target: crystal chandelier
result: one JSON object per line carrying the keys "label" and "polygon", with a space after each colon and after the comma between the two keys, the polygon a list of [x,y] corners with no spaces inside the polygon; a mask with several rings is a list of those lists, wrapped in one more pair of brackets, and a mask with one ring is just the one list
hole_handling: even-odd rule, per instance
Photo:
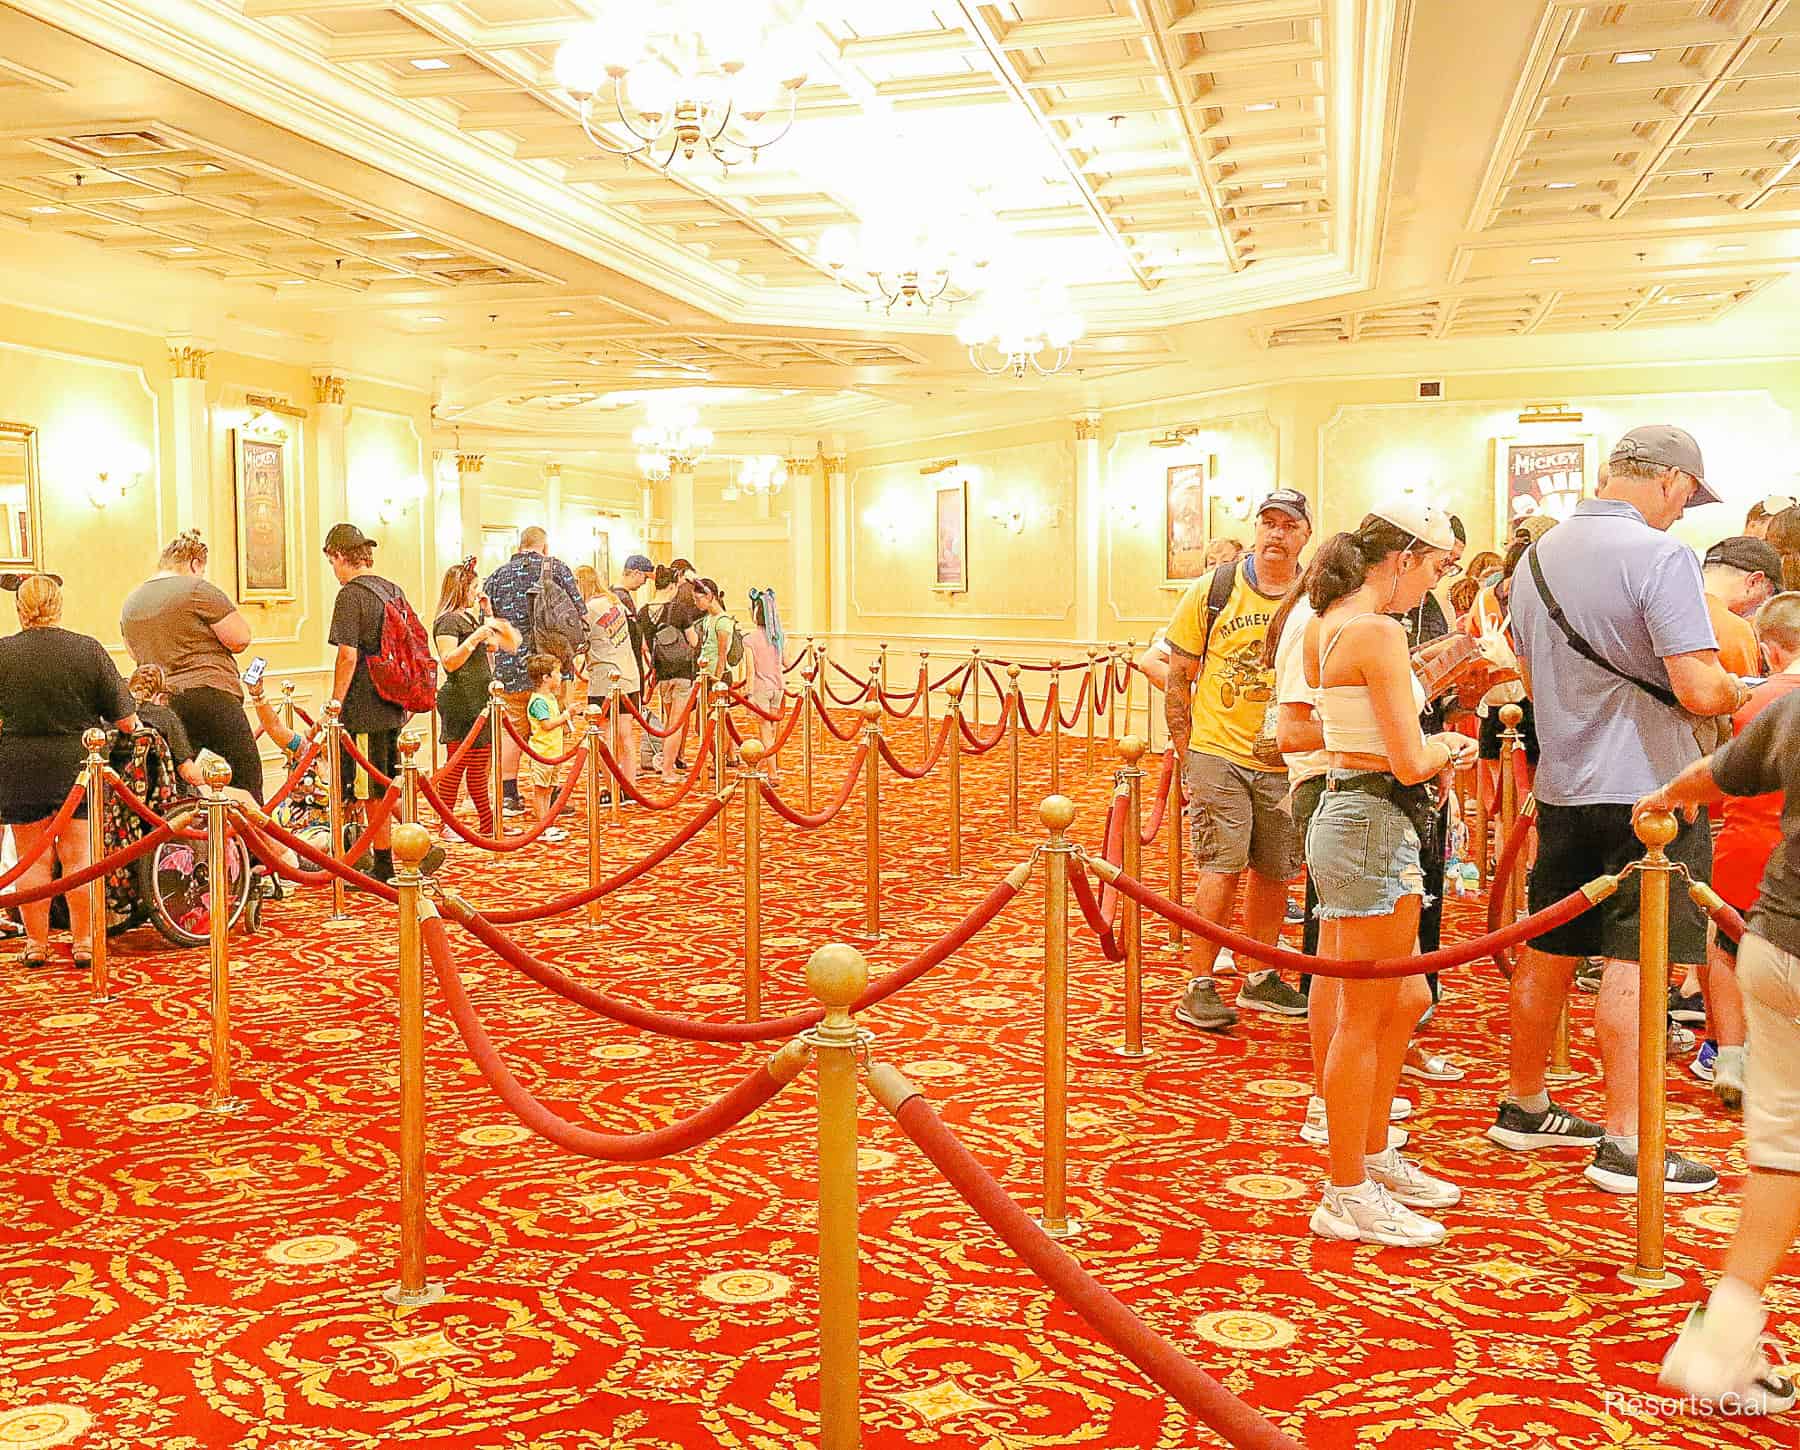
{"label": "crystal chandelier", "polygon": [[986,293],[957,329],[958,340],[967,347],[971,363],[984,374],[995,376],[1008,373],[1021,380],[1029,370],[1044,378],[1060,372],[1070,362],[1074,342],[1083,334],[1083,321],[1073,310],[1064,287],[1054,282],[1035,288],[1007,288]]}
{"label": "crystal chandelier", "polygon": [[[784,137],[793,125],[798,92],[806,79],[804,62],[783,60],[769,25],[758,21],[741,0],[734,4],[689,0],[653,5],[643,0],[619,0],[604,18],[583,26],[557,49],[555,79],[579,104],[581,124],[591,143],[605,151],[667,169],[678,154],[690,161],[703,149],[724,167],[755,159],[761,150]],[[623,145],[608,138],[600,126],[620,128],[631,140]]]}
{"label": "crystal chandelier", "polygon": [[753,497],[772,496],[782,491],[789,479],[785,459],[772,455],[756,455],[741,460],[735,486],[739,493]]}
{"label": "crystal chandelier", "polygon": [[646,406],[647,423],[633,430],[632,439],[639,451],[637,460],[641,471],[653,482],[666,480],[675,467],[690,469],[714,443],[712,430],[699,426],[698,408],[691,403],[675,400],[655,400]]}
{"label": "crystal chandelier", "polygon": [[842,226],[829,227],[820,237],[815,254],[840,280],[848,271],[866,274],[884,300],[884,311],[891,313],[898,304],[928,310],[948,293],[957,301],[969,293],[975,276],[987,263],[987,250],[976,227],[963,228],[957,240],[946,236],[943,228],[922,221],[896,219],[869,223],[855,230]]}

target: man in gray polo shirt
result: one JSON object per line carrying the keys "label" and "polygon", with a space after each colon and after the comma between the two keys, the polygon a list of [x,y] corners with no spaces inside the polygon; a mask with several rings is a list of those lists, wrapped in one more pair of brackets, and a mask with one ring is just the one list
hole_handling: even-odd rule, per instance
{"label": "man in gray polo shirt", "polygon": [[[1718,501],[1705,485],[1701,451],[1687,432],[1664,424],[1633,429],[1615,445],[1601,492],[1531,548],[1515,572],[1510,607],[1517,651],[1533,701],[1542,759],[1536,779],[1540,851],[1530,881],[1530,910],[1544,909],[1602,872],[1616,872],[1643,853],[1631,826],[1631,807],[1701,756],[1691,718],[1731,714],[1748,693],[1720,664],[1696,555],[1666,533],[1685,508]],[[1635,1192],[1637,1143],[1638,895],[1635,875],[1609,900],[1537,940],[1522,956],[1511,982],[1511,1089],[1486,1136],[1511,1150],[1585,1145],[1595,1152],[1584,1176],[1616,1194]],[[1595,956],[1604,962],[1596,1025],[1606,1091],[1606,1127],[1574,1117],[1551,1104],[1544,1085],[1552,1039],[1577,958]],[[1705,924],[1684,892],[1671,907],[1670,960],[1681,965],[1705,963]],[[1668,853],[1703,880],[1711,875],[1710,833],[1703,817],[1686,825]],[[1718,1184],[1712,1169],[1670,1152],[1664,1175],[1670,1192],[1701,1192]]]}

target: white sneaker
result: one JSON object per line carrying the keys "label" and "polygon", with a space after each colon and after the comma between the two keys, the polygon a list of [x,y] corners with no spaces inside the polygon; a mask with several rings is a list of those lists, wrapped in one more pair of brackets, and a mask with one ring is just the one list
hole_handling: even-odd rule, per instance
{"label": "white sneaker", "polygon": [[562,828],[553,826],[545,830],[540,839],[552,843],[559,843],[568,840],[568,832]]}
{"label": "white sneaker", "polygon": [[1707,1329],[1708,1310],[1694,1308],[1661,1365],[1658,1383],[1699,1400],[1707,1408],[1726,1415],[1755,1416],[1783,1413],[1794,1405],[1797,1393],[1792,1379],[1776,1370],[1762,1349],[1766,1342],[1758,1333],[1747,1340]]}
{"label": "white sneaker", "polygon": [[[1314,1146],[1328,1146],[1329,1140],[1325,1103],[1321,1097],[1314,1096],[1309,1099],[1307,1113],[1300,1132],[1301,1141]],[[1409,1133],[1405,1129],[1389,1126],[1387,1146],[1390,1151],[1404,1146],[1409,1142]]]}
{"label": "white sneaker", "polygon": [[1379,1182],[1366,1182],[1357,1188],[1345,1189],[1327,1183],[1321,1201],[1310,1219],[1311,1232],[1322,1238],[1413,1248],[1437,1245],[1446,1238],[1444,1227],[1397,1202]]}
{"label": "white sneaker", "polygon": [[1393,1148],[1382,1154],[1364,1159],[1369,1178],[1385,1187],[1397,1202],[1408,1207],[1438,1209],[1452,1207],[1461,1201],[1461,1190],[1457,1185],[1430,1175]]}

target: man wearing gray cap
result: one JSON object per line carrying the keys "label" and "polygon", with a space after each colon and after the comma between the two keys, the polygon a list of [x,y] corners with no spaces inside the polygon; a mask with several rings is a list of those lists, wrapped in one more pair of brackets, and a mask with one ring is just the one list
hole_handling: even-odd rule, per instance
{"label": "man wearing gray cap", "polygon": [[[1689,433],[1667,424],[1627,432],[1612,451],[1598,497],[1580,502],[1571,517],[1530,548],[1514,574],[1511,606],[1517,653],[1532,697],[1542,757],[1534,788],[1539,807],[1539,857],[1530,879],[1530,910],[1541,911],[1601,873],[1617,873],[1643,854],[1632,827],[1632,805],[1701,757],[1693,718],[1732,714],[1748,695],[1740,680],[1721,666],[1696,554],[1666,533],[1687,508],[1719,501],[1706,486],[1701,452]],[[1638,956],[1638,878],[1633,874],[1607,901],[1538,939],[1522,956],[1511,982],[1511,1089],[1486,1136],[1506,1148],[1587,1147],[1595,1154],[1584,1175],[1599,1188],[1622,1194],[1635,1192],[1637,1160]],[[1552,1039],[1578,958],[1604,961],[1596,1024],[1606,1090],[1606,1125],[1587,1122],[1551,1104],[1544,1085]],[[1705,922],[1683,891],[1670,902],[1669,958],[1681,966],[1705,963]],[[1711,839],[1704,815],[1683,825],[1668,854],[1702,880],[1710,877]],[[1717,1186],[1714,1170],[1670,1152],[1664,1168],[1668,1192],[1703,1192]]]}

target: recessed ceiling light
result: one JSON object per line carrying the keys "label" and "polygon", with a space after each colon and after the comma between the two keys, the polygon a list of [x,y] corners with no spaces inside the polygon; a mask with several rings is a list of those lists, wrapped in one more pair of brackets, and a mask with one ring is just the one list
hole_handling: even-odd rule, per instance
{"label": "recessed ceiling light", "polygon": [[212,163],[203,163],[196,168],[196,174],[220,174],[225,170],[222,166]]}
{"label": "recessed ceiling light", "polygon": [[566,309],[560,309],[551,311],[550,316],[557,318],[566,318],[574,316],[574,311]]}
{"label": "recessed ceiling light", "polygon": [[1277,102],[1262,102],[1248,103],[1245,107],[1246,112],[1265,112],[1277,109]]}
{"label": "recessed ceiling light", "polygon": [[431,324],[443,324],[446,320],[443,316],[433,315],[423,316],[419,319],[422,323]]}
{"label": "recessed ceiling light", "polygon": [[1530,259],[1530,265],[1546,265],[1556,263],[1560,261],[1560,257],[1556,256],[1539,256]]}
{"label": "recessed ceiling light", "polygon": [[410,254],[414,260],[425,261],[445,260],[453,257],[454,253],[446,251],[436,251],[434,252],[418,252]]}
{"label": "recessed ceiling light", "polygon": [[1745,252],[1748,244],[1719,244],[1714,250],[1719,254],[1733,254]]}
{"label": "recessed ceiling light", "polygon": [[1261,189],[1266,190],[1274,190],[1285,189],[1289,183],[1285,181],[1271,181],[1261,183]]}
{"label": "recessed ceiling light", "polygon": [[1558,190],[1572,189],[1576,186],[1576,182],[1566,181],[1556,181],[1547,184],[1547,189]]}
{"label": "recessed ceiling light", "polygon": [[1656,51],[1636,50],[1638,51],[1623,51],[1616,53],[1612,56],[1612,63],[1621,65],[1628,64],[1647,63],[1655,59]]}
{"label": "recessed ceiling light", "polygon": [[171,254],[191,254],[197,251],[196,247],[189,245],[179,245],[168,248]]}
{"label": "recessed ceiling light", "polygon": [[281,279],[278,285],[291,287],[294,286],[306,285],[306,279],[302,278],[289,278],[285,279]]}
{"label": "recessed ceiling light", "polygon": [[59,208],[52,205],[39,205],[28,208],[32,213],[44,215],[57,213]]}
{"label": "recessed ceiling light", "polygon": [[446,60],[439,58],[412,58],[409,64],[418,71],[437,71],[449,69],[451,64]]}

